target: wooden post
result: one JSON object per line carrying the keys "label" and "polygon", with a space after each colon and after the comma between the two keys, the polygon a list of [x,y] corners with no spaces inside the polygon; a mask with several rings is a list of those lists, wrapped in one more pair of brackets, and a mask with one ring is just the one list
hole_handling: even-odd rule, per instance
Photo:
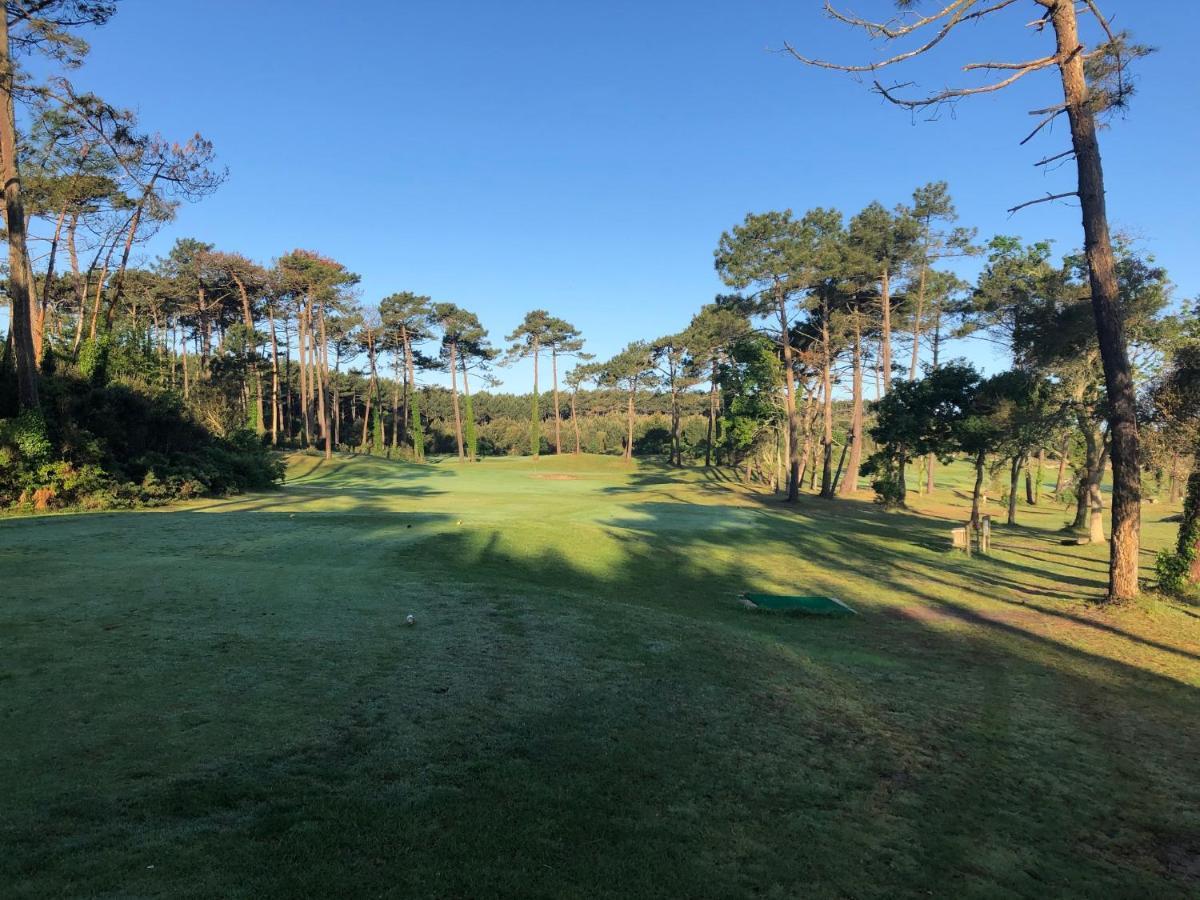
{"label": "wooden post", "polygon": [[981,522],[978,534],[978,549],[981,554],[986,555],[990,555],[991,523],[991,515],[986,515],[981,518]]}
{"label": "wooden post", "polygon": [[971,531],[969,523],[968,525],[951,529],[952,549],[961,550],[969,556],[971,555]]}

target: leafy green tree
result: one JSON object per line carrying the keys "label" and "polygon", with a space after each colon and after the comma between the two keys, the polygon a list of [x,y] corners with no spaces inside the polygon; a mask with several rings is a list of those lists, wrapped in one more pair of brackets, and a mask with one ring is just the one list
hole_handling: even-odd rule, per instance
{"label": "leafy green tree", "polygon": [[723,404],[721,414],[721,439],[734,459],[745,456],[776,436],[786,422],[784,409],[779,404],[780,389],[783,379],[779,354],[771,341],[763,335],[745,333],[730,345],[720,369],[719,379]]}
{"label": "leafy green tree", "polygon": [[[1128,355],[1116,262],[1109,229],[1103,171],[1097,134],[1099,117],[1125,107],[1134,90],[1127,72],[1128,64],[1152,51],[1134,43],[1127,33],[1116,33],[1100,8],[1102,0],[1089,0],[1082,4],[1057,0],[1034,0],[1044,10],[1034,24],[1054,39],[1053,53],[1019,62],[987,61],[965,65],[964,70],[1001,72],[990,82],[964,87],[949,87],[924,96],[906,96],[902,86],[887,87],[876,78],[873,88],[890,102],[908,110],[935,110],[967,97],[999,91],[1034,72],[1055,68],[1061,79],[1061,100],[1034,111],[1043,118],[1023,142],[1030,140],[1061,115],[1068,117],[1071,149],[1045,157],[1044,162],[1072,156],[1076,169],[1075,188],[1012,207],[1011,213],[1031,204],[1069,197],[1079,198],[1087,263],[1086,270],[1104,376],[1113,473],[1109,599],[1126,600],[1137,595],[1140,558],[1140,464],[1134,372]],[[981,0],[956,1],[935,12],[907,20],[871,21],[825,6],[839,22],[886,41],[913,39],[918,45],[855,66],[808,58],[787,47],[796,58],[809,65],[852,73],[874,72],[915,59],[940,46],[948,35],[968,24],[975,29],[1013,5],[1010,0],[985,5]],[[1092,19],[1098,31],[1091,47],[1081,33],[1080,20]],[[896,0],[901,9],[916,7],[914,0]]]}
{"label": "leafy green tree", "polygon": [[[400,432],[407,433],[411,440],[414,436],[412,429],[413,414],[412,405],[416,401],[415,374],[419,357],[414,346],[428,340],[431,309],[431,298],[406,291],[392,294],[382,299],[379,305],[381,319],[385,330],[385,344],[391,351],[395,369],[392,402],[393,424],[391,446],[398,449]],[[414,456],[418,459],[423,458],[423,446],[419,453],[414,440]]]}
{"label": "leafy green tree", "polygon": [[248,404],[248,425],[261,438],[266,434],[263,394],[262,373],[257,364],[259,348],[263,337],[256,331],[256,323],[260,316],[260,309],[268,284],[267,273],[262,267],[241,254],[210,251],[205,255],[208,268],[219,277],[228,280],[234,287],[246,333],[245,350],[245,389],[251,399]]}
{"label": "leafy green tree", "polygon": [[848,266],[857,268],[861,277],[873,277],[878,283],[880,350],[880,367],[882,371],[881,393],[886,393],[891,383],[893,354],[892,349],[892,296],[893,284],[911,262],[916,251],[919,237],[919,226],[910,209],[902,206],[891,212],[878,202],[873,202],[851,219],[848,231]]}
{"label": "leafy green tree", "polygon": [[1200,585],[1200,303],[1196,303],[1195,312],[1190,316],[1184,338],[1174,350],[1165,371],[1160,375],[1151,394],[1159,419],[1188,435],[1192,441],[1192,469],[1188,478],[1179,530],[1174,549],[1160,552],[1156,566],[1160,587],[1175,594]]}
{"label": "leafy green tree", "polygon": [[419,462],[424,460],[426,443],[424,424],[421,416],[420,399],[420,393],[414,390],[411,396],[411,405],[409,435],[412,443],[415,460]]}
{"label": "leafy green tree", "polygon": [[720,393],[721,389],[720,368],[734,346],[750,333],[750,324],[740,309],[743,305],[742,298],[718,297],[715,303],[706,305],[694,316],[685,333],[684,341],[690,352],[688,364],[694,378],[706,380],[709,385],[709,395],[705,449],[705,467],[711,466],[713,449],[715,445],[717,420],[720,413]]}
{"label": "leafy green tree", "polygon": [[442,360],[451,377],[451,391],[457,451],[460,460],[466,459],[462,411],[460,407],[457,379],[462,349],[486,337],[487,332],[482,327],[476,315],[452,303],[437,303],[432,306],[430,318],[442,332]]}
{"label": "leafy green tree", "polygon": [[[379,310],[365,310],[361,316],[357,332],[360,349],[366,352],[368,361],[369,382],[365,392],[366,400],[362,434],[360,443],[369,453],[384,452],[383,406],[380,381],[378,373],[378,357],[384,328]],[[366,440],[369,432],[371,436],[370,441]]]}
{"label": "leafy green tree", "polygon": [[537,309],[526,314],[523,320],[514,331],[504,338],[512,343],[508,351],[508,360],[533,358],[533,386],[531,408],[530,439],[532,455],[536,458],[540,455],[541,435],[542,430],[539,403],[538,376],[540,353],[562,320],[556,320],[545,310]]}
{"label": "leafy green tree", "polygon": [[87,49],[87,44],[70,30],[85,25],[102,25],[115,11],[115,3],[74,0],[9,0],[0,19],[0,181],[3,185],[7,244],[9,252],[8,289],[12,314],[11,328],[19,407],[24,410],[38,410],[39,404],[37,353],[34,344],[34,292],[26,233],[26,216],[22,187],[15,105],[20,84],[16,58],[20,53],[39,52],[69,65],[78,64]]}
{"label": "leafy green tree", "polygon": [[680,393],[694,386],[699,380],[689,365],[689,333],[685,332],[661,337],[651,343],[652,357],[659,377],[669,391],[671,421],[669,462],[675,466],[682,466],[682,451],[680,439]]}
{"label": "leafy green tree", "polygon": [[912,321],[912,351],[908,380],[916,380],[920,364],[920,341],[931,299],[935,302],[935,316],[940,315],[939,294],[929,292],[930,273],[939,261],[949,258],[976,255],[980,250],[974,245],[977,229],[952,226],[959,218],[946,181],[935,181],[914,189],[910,214],[916,226],[917,235],[915,253],[916,280]]}
{"label": "leafy green tree", "polygon": [[890,392],[874,405],[876,420],[870,432],[879,448],[863,467],[863,473],[878,476],[873,483],[879,502],[886,506],[905,507],[907,494],[906,469],[908,462],[920,455],[932,452],[947,463],[960,448],[959,434],[963,421],[968,419],[980,379],[979,373],[971,365],[951,364],[929,373],[918,382],[897,381]]}
{"label": "leafy green tree", "polygon": [[651,388],[658,384],[655,368],[653,348],[647,341],[634,341],[619,353],[599,367],[597,378],[600,385],[625,390],[627,398],[627,432],[624,444],[624,459],[632,461],[634,440],[635,402],[639,388]]}
{"label": "leafy green tree", "polygon": [[332,459],[333,431],[328,406],[330,399],[330,384],[328,315],[348,308],[348,292],[359,280],[359,275],[350,272],[340,262],[312,251],[298,249],[279,258],[276,269],[280,283],[293,299],[298,323],[300,388],[304,419],[305,444],[310,444],[312,411],[315,407],[317,423],[323,440],[326,459]]}
{"label": "leafy green tree", "polygon": [[574,434],[574,453],[578,456],[581,452],[581,440],[578,407],[578,397],[581,387],[587,383],[595,381],[601,372],[601,366],[596,363],[581,362],[566,373],[565,380],[571,392],[570,405],[571,418]]}
{"label": "leafy green tree", "polygon": [[716,270],[725,283],[736,290],[752,292],[744,299],[743,309],[747,314],[775,319],[774,336],[780,347],[783,360],[789,462],[787,499],[791,502],[798,500],[801,462],[800,441],[800,419],[796,402],[796,351],[793,339],[794,326],[799,313],[795,299],[809,290],[822,275],[824,235],[821,226],[826,211],[816,210],[797,221],[790,210],[747,215],[743,223],[723,234],[714,253]]}
{"label": "leafy green tree", "polygon": [[[1103,369],[1084,256],[1068,255],[1060,265],[1053,265],[1048,241],[1025,245],[1013,237],[998,236],[988,244],[988,261],[969,300],[961,308],[963,323],[960,334],[982,331],[995,341],[1010,346],[1016,367],[1052,376],[1070,402],[1070,409],[1083,443],[1083,456],[1078,467],[1076,516],[1069,528],[1088,532],[1092,541],[1103,541],[1101,521],[1104,500],[1100,489],[1111,448],[1111,434],[1103,429],[1108,413],[1105,398]],[[1116,271],[1125,314],[1125,330],[1134,359],[1150,364],[1157,355],[1166,327],[1161,315],[1169,299],[1169,283],[1165,271],[1124,241],[1118,241]]]}
{"label": "leafy green tree", "polygon": [[469,382],[469,371],[474,370],[485,379],[485,384],[492,385],[496,383],[488,373],[492,362],[499,355],[499,351],[492,347],[487,338],[487,331],[481,327],[466,331],[460,341],[459,350],[463,383],[466,451],[469,461],[475,461],[478,457],[478,445],[477,420]]}
{"label": "leafy green tree", "polygon": [[555,454],[562,454],[561,429],[561,407],[558,382],[558,362],[561,357],[576,357],[582,359],[591,359],[592,355],[582,352],[584,341],[580,331],[568,322],[562,319],[552,317],[549,321],[544,339],[545,347],[551,352],[555,435]]}
{"label": "leafy green tree", "polygon": [[1055,385],[1047,379],[1027,371],[1014,370],[996,375],[984,382],[980,392],[986,395],[992,407],[991,416],[998,429],[999,440],[996,447],[1002,457],[1008,461],[1010,470],[1007,516],[1007,524],[1015,525],[1020,474],[1030,455],[1056,432],[1069,408],[1069,404],[1061,402]]}

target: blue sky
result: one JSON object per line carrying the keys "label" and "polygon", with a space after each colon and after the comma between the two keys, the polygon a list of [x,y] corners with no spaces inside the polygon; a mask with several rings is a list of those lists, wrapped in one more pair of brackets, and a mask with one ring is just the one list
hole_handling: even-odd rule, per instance
{"label": "blue sky", "polygon": [[[322,251],[361,273],[364,302],[407,288],[477,311],[498,342],[530,308],[544,307],[581,327],[593,352],[609,355],[629,340],[676,331],[722,288],[711,267],[717,237],[749,211],[834,205],[850,215],[871,200],[899,203],[921,182],[948,179],[964,224],[979,226],[981,237],[1002,232],[1055,240],[1063,252],[1080,244],[1079,211],[1066,205],[1041,205],[1009,218],[1004,209],[1024,200],[1073,187],[1070,167],[1048,175],[1030,164],[1068,146],[1064,126],[1019,147],[1033,120],[1026,111],[1055,102],[1055,75],[1033,75],[1016,89],[967,101],[932,123],[887,105],[849,77],[808,69],[776,52],[785,40],[822,57],[861,62],[880,52],[864,38],[822,18],[819,0],[612,0],[602,2],[452,0],[335,4],[303,0],[124,0],[111,24],[89,35],[94,50],[76,82],[140,113],[143,126],[177,138],[199,131],[212,140],[231,177],[217,195],[185,210],[146,252],[162,253],[177,236],[193,236],[265,261],[298,246]],[[1138,66],[1139,94],[1128,116],[1102,135],[1112,222],[1142,238],[1188,298],[1200,292],[1193,206],[1200,195],[1196,161],[1200,83],[1190,62],[1200,41],[1200,17],[1181,13],[1183,5],[1108,0],[1105,10],[1159,52]],[[969,29],[917,66],[897,70],[896,78],[932,87],[959,81],[957,67],[970,60],[1035,58],[1051,50],[1051,37],[1023,26],[1037,13],[1031,0],[985,25]],[[499,372],[508,388],[526,389],[530,373],[520,366]],[[890,10],[888,0],[856,0],[857,13]],[[990,352],[974,344],[961,350],[994,369]]]}

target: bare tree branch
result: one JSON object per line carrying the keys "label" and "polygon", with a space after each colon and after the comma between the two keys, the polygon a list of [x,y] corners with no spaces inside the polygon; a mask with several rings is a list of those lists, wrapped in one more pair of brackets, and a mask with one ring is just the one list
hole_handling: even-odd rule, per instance
{"label": "bare tree branch", "polygon": [[1041,60],[1036,60],[1009,76],[999,81],[971,88],[948,89],[924,98],[909,99],[897,97],[894,93],[896,87],[887,90],[878,80],[874,82],[875,90],[893,104],[910,109],[922,108],[955,101],[964,97],[997,91],[1007,87],[1026,75],[1056,64],[1057,60],[1053,57],[1048,57]]}
{"label": "bare tree branch", "polygon": [[1058,116],[1066,112],[1067,108],[1065,104],[1056,107],[1035,111],[1030,114],[1046,113],[1045,117],[1041,120],[1035,128],[1023,139],[1018,143],[1022,145],[1026,144],[1045,127],[1055,120]]}
{"label": "bare tree branch", "polygon": [[1073,149],[1069,149],[1060,153],[1048,156],[1039,161],[1034,164],[1036,166],[1043,166],[1055,161],[1069,157],[1074,155],[1075,151]]}
{"label": "bare tree branch", "polygon": [[1056,59],[1054,55],[1038,59],[1014,63],[987,62],[967,64],[963,66],[963,71],[984,70],[1007,70],[1022,69],[1037,65],[1046,65],[1055,62]]}
{"label": "bare tree branch", "polygon": [[849,25],[862,28],[874,37],[881,36],[890,40],[906,36],[923,27],[950,15],[965,4],[970,7],[979,0],[955,0],[935,14],[923,17],[906,25],[895,27],[896,19],[886,22],[873,22],[835,9],[829,0],[825,0],[825,11],[830,17]]}
{"label": "bare tree branch", "polygon": [[1022,203],[1007,210],[1010,215],[1024,208],[1041,203],[1053,201],[1073,196],[1078,197],[1079,191],[1070,191],[1057,194],[1048,194],[1044,197]]}
{"label": "bare tree branch", "polygon": [[788,43],[784,43],[784,50],[801,62],[813,66],[847,72],[872,72],[924,54],[938,44],[959,24],[991,14],[1013,4],[1017,0],[1003,0],[986,9],[968,12],[980,0],[970,0],[952,4],[937,15],[928,17],[912,29],[891,34],[886,23],[870,23],[863,20],[856,20],[835,11],[826,0],[826,8],[829,13],[842,21],[858,25],[874,33],[882,34],[889,38],[909,33],[917,27],[935,22],[954,9],[949,20],[925,43],[913,49],[874,63],[865,65],[844,65],[802,56]]}

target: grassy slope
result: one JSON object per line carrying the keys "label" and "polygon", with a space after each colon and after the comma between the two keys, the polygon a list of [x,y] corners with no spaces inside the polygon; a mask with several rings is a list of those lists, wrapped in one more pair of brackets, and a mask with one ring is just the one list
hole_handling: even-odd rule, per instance
{"label": "grassy slope", "polygon": [[[962,469],[941,470],[944,489],[917,514],[884,514],[867,503],[804,499],[795,511],[720,478],[598,458],[493,460],[471,467],[295,457],[285,491],[164,511],[29,518],[0,523],[0,792],[0,879],[5,895],[335,896],[364,895],[579,897],[628,896],[1183,896],[1200,889],[1200,609],[1151,600],[1110,613],[1088,605],[1103,589],[1105,548],[1061,546],[1062,509],[1020,509],[1025,528],[997,530],[995,557],[971,560],[946,552],[948,521],[963,518]],[[733,598],[745,589],[834,593],[864,613],[850,621],[785,619],[741,610]],[[1145,563],[1173,532],[1164,508],[1147,508]]]}

